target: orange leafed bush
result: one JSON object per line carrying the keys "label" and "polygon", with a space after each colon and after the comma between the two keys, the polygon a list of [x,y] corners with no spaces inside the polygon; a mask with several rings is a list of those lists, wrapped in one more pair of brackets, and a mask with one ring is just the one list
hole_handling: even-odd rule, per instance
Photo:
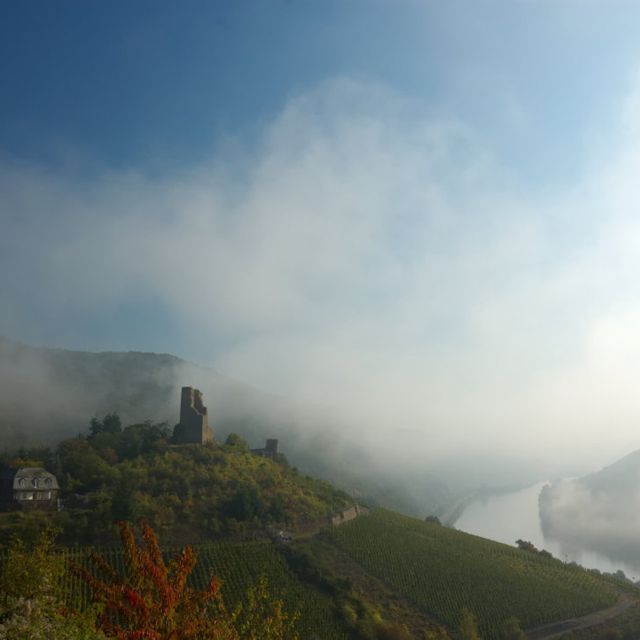
{"label": "orange leafed bush", "polygon": [[119,527],[127,568],[127,575],[121,576],[99,555],[93,553],[90,560],[103,576],[99,577],[77,564],[74,570],[86,581],[93,591],[94,600],[103,607],[98,620],[99,627],[109,636],[125,640],[238,640],[239,636],[233,625],[233,616],[226,609],[219,592],[221,583],[214,576],[205,590],[197,591],[187,585],[187,580],[196,563],[196,556],[191,547],[187,547],[175,558],[167,564],[163,559],[158,540],[153,530],[145,523],[140,524],[141,539],[139,543],[131,526],[125,522],[120,522]]}

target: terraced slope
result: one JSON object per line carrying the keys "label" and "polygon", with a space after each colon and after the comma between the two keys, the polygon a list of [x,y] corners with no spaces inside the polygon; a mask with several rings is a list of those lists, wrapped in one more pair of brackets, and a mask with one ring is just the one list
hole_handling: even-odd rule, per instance
{"label": "terraced slope", "polygon": [[[223,581],[222,594],[231,608],[244,598],[248,587],[255,584],[261,575],[267,576],[272,597],[283,599],[286,608],[300,612],[299,630],[304,638],[317,636],[323,640],[346,640],[362,627],[359,621],[380,620],[405,627],[416,638],[446,635],[439,625],[445,625],[451,633],[457,629],[463,608],[468,608],[477,616],[482,639],[493,640],[500,637],[500,628],[507,619],[516,616],[526,629],[606,608],[618,600],[620,591],[614,584],[575,566],[566,565],[557,560],[384,510],[380,510],[314,537],[304,538],[292,544],[284,554],[269,541],[239,542],[223,541],[195,546],[198,561],[192,576],[194,587],[204,587],[213,574]],[[65,572],[63,590],[74,605],[89,603],[90,595],[86,586],[70,572]],[[100,551],[117,570],[123,571],[124,559],[119,547]],[[85,564],[88,551],[76,548],[62,552],[68,560]],[[177,550],[167,550],[167,556],[173,557]]]}
{"label": "terraced slope", "polygon": [[368,572],[377,577],[419,609],[453,629],[458,626],[463,608],[469,608],[478,618],[482,638],[497,638],[499,626],[511,616],[517,617],[525,628],[580,615],[612,605],[620,596],[615,586],[583,569],[565,564],[560,561],[384,510],[380,510],[333,530],[330,535],[332,542],[346,552]]}
{"label": "terraced slope", "polygon": [[[282,557],[270,542],[250,542],[246,543],[218,542],[194,547],[199,559],[192,575],[195,588],[204,588],[213,574],[222,579],[222,593],[228,606],[233,607],[245,596],[248,587],[255,584],[260,576],[266,575],[272,597],[283,599],[286,609],[300,612],[301,616],[298,625],[302,637],[310,637],[313,633],[324,640],[346,640],[346,635],[335,618],[331,600],[317,590],[298,580],[288,568]],[[70,572],[65,573],[65,590],[74,604],[82,606],[90,601],[90,594],[85,584]],[[125,568],[121,549],[99,549],[100,553],[120,572]],[[87,550],[71,550],[64,553],[70,560],[85,563],[87,555]],[[173,557],[177,552],[168,551],[166,556]]]}

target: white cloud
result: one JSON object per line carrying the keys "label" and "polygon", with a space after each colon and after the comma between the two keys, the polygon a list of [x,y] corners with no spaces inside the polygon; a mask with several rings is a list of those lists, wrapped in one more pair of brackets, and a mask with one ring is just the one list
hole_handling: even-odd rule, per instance
{"label": "white cloud", "polygon": [[[597,439],[605,433],[630,445],[638,407],[627,380],[637,379],[634,330],[640,311],[637,213],[640,197],[636,185],[640,155],[635,132],[616,153],[603,149],[604,162],[562,193],[532,193],[518,188],[476,134],[459,122],[435,122],[389,91],[341,80],[291,100],[241,166],[230,171],[223,156],[172,177],[152,178],[141,173],[112,174],[84,182],[32,168],[4,165],[0,174],[3,266],[0,278],[5,304],[0,321],[18,323],[25,309],[71,318],[76,310],[101,310],[139,293],[160,300],[201,338],[232,336],[215,365],[235,376],[282,393],[337,405],[351,421],[379,434],[408,429],[431,451],[460,447],[536,456],[551,448],[598,457]],[[43,303],[23,307],[25,286]]]}

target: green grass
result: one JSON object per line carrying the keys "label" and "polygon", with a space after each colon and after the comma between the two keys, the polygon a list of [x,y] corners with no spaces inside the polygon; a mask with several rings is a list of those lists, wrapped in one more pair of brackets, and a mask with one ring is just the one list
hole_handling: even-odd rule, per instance
{"label": "green grass", "polygon": [[457,628],[463,607],[470,609],[479,619],[480,635],[484,638],[496,637],[498,626],[511,616],[517,617],[525,629],[545,623],[581,615],[613,604],[618,599],[618,591],[612,584],[580,568],[488,540],[383,510],[379,511],[332,530],[330,539],[371,574],[376,576],[418,608],[452,629]]}

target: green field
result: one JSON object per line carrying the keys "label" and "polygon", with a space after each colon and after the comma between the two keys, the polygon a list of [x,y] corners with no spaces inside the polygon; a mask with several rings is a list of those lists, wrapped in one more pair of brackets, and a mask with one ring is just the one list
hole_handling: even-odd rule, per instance
{"label": "green field", "polygon": [[452,629],[457,628],[464,606],[478,617],[481,637],[495,638],[499,627],[510,616],[516,616],[525,628],[584,614],[613,604],[619,596],[615,586],[583,569],[553,559],[450,529],[383,510],[379,510],[333,530],[329,539],[368,572],[377,577],[419,609]]}
{"label": "green field", "polygon": [[[347,637],[335,619],[331,600],[315,589],[296,579],[273,544],[269,542],[218,542],[194,547],[198,560],[192,576],[194,588],[205,588],[213,574],[222,580],[222,594],[228,606],[232,607],[242,600],[248,588],[256,583],[261,575],[267,576],[270,591],[273,597],[282,599],[287,610],[300,612],[298,627],[303,638],[315,633],[323,640],[343,640]],[[63,588],[75,606],[83,606],[90,601],[91,594],[83,581],[69,572],[65,572]],[[124,559],[121,549],[117,548],[96,549],[117,571],[124,572]],[[62,553],[69,559],[86,565],[88,550],[69,550]],[[178,550],[167,551],[167,558],[177,554]]]}

